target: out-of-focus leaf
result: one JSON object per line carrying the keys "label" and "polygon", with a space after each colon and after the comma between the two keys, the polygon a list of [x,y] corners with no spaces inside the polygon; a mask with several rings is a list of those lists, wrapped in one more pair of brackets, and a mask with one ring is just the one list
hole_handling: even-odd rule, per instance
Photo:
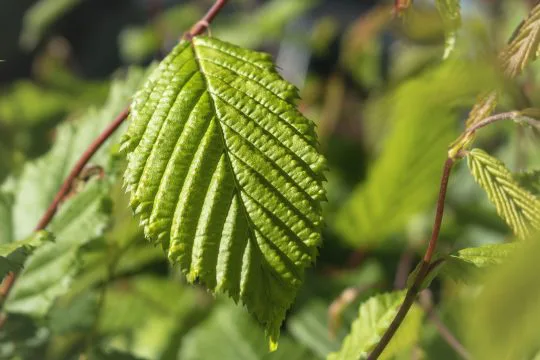
{"label": "out-of-focus leaf", "polygon": [[[339,351],[328,356],[328,360],[352,360],[365,359],[377,344],[380,339],[394,318],[405,296],[405,291],[376,295],[365,302],[360,306],[358,318],[353,322],[350,334],[345,339]],[[381,355],[381,359],[391,359],[394,355],[399,354],[409,351],[418,339],[423,315],[423,311],[414,304],[407,316],[391,341]]]}
{"label": "out-of-focus leaf", "polygon": [[496,91],[491,91],[486,95],[480,97],[470,112],[468,117],[466,121],[466,129],[478,122],[482,120],[491,115],[496,107],[498,97]]}
{"label": "out-of-focus leaf", "polygon": [[492,157],[482,150],[478,149],[472,149],[467,156],[467,161],[472,174],[477,182],[485,191],[491,202],[495,205],[497,212],[506,222],[512,229],[516,235],[523,239],[528,237],[536,230],[540,229],[540,200],[519,185],[511,173],[501,161],[496,158]]}
{"label": "out-of-focus leaf", "polygon": [[233,43],[239,46],[252,48],[259,46],[262,41],[267,41],[275,39],[282,34],[286,24],[290,21],[298,17],[316,4],[317,0],[273,0],[267,2],[253,13],[246,17],[245,15],[238,15],[238,18],[233,18],[225,22],[219,23],[212,27],[212,34],[222,39]]}
{"label": "out-of-focus leaf", "polygon": [[149,24],[143,27],[129,27],[125,29],[120,33],[119,42],[120,52],[123,59],[128,62],[139,62],[143,61],[154,54],[164,45],[166,40],[175,40],[202,16],[200,8],[192,4],[182,4],[168,8],[154,20]]}
{"label": "out-of-focus leaf", "polygon": [[56,241],[42,246],[35,251],[27,260],[24,267],[7,298],[4,307],[7,312],[24,314],[36,317],[44,317],[57,297],[64,294],[68,291],[74,276],[78,272],[79,253],[81,248],[90,240],[102,234],[108,222],[110,210],[110,203],[107,196],[108,187],[104,181],[96,181],[87,185],[85,190],[64,204],[47,229],[54,234]]}
{"label": "out-of-focus leaf", "polygon": [[540,194],[540,170],[533,170],[519,173],[514,175],[520,186],[526,189],[539,198]]}
{"label": "out-of-focus leaf", "polygon": [[316,300],[308,303],[297,311],[294,315],[289,318],[287,322],[287,327],[294,339],[307,347],[321,358],[325,358],[330,353],[338,350],[340,346],[339,338],[332,338],[330,335],[330,328],[328,322],[328,305],[320,301]]}
{"label": "out-of-focus leaf", "polygon": [[486,274],[482,281],[484,285],[480,294],[469,302],[463,311],[462,324],[463,331],[466,335],[466,347],[471,351],[474,358],[479,359],[529,359],[537,352],[540,345],[540,340],[538,336],[538,324],[540,320],[540,286],[538,286],[538,274],[540,270],[540,264],[538,260],[540,256],[540,239],[536,236],[517,250],[501,265]]}
{"label": "out-of-focus leaf", "polygon": [[381,241],[390,235],[401,230],[415,214],[428,210],[434,204],[448,145],[456,135],[456,117],[453,111],[453,104],[467,97],[474,96],[484,88],[489,87],[493,80],[493,73],[484,65],[475,64],[463,65],[449,59],[439,67],[405,83],[390,98],[388,104],[393,126],[391,132],[385,140],[382,152],[373,165],[366,181],[358,186],[338,214],[334,226],[347,243],[356,246],[369,246]]}
{"label": "out-of-focus leaf", "polygon": [[446,258],[446,260],[442,267],[441,273],[457,281],[461,281],[468,282],[477,278],[482,273],[478,270],[486,270],[501,264],[517,250],[519,245],[515,243],[510,243],[506,244],[496,244],[486,245],[479,247],[462,249]]}
{"label": "out-of-focus leaf", "polygon": [[2,279],[6,276],[8,272],[15,272],[21,269],[27,257],[37,248],[48,242],[54,241],[54,237],[50,232],[44,231],[40,231],[31,235],[26,239],[19,241],[2,244],[0,244],[0,279]]}
{"label": "out-of-focus leaf", "polygon": [[99,305],[99,295],[95,292],[87,291],[74,299],[64,304],[57,302],[48,315],[48,322],[51,332],[56,335],[71,334],[75,332],[80,332],[91,331],[96,321],[96,317],[98,313]]}
{"label": "out-of-focus leaf", "polygon": [[230,304],[221,304],[214,309],[208,318],[192,331],[188,333],[184,339],[180,353],[179,358],[186,360],[201,360],[212,359],[219,354],[219,358],[225,360],[250,360],[257,359],[302,360],[315,359],[312,354],[299,344],[295,344],[287,335],[280,338],[280,345],[276,352],[269,353],[264,340],[264,330],[250,318],[244,311]]}
{"label": "out-of-focus leaf", "polygon": [[[14,239],[19,239],[28,236],[53,199],[68,173],[81,155],[89,145],[121,111],[127,104],[144,77],[144,71],[137,69],[131,69],[125,80],[117,80],[112,83],[109,97],[106,103],[100,110],[92,109],[80,119],[61,125],[57,131],[55,143],[50,152],[25,167],[20,177],[16,181],[13,189],[14,197],[14,202],[12,211]],[[101,149],[92,157],[91,164],[102,167],[110,178],[111,173],[110,160],[111,151],[110,146],[117,140],[114,134]]]}
{"label": "out-of-focus leaf", "polygon": [[26,13],[23,20],[23,28],[21,33],[20,42],[23,47],[29,50],[34,48],[38,43],[47,29],[59,18],[84,0],[40,0],[31,7]]}
{"label": "out-of-focus leaf", "polygon": [[267,330],[271,346],[276,346],[281,325],[303,279],[304,272],[314,261],[322,235],[322,203],[325,199],[324,174],[326,163],[319,150],[313,122],[303,116],[295,106],[298,90],[278,74],[269,55],[241,48],[210,37],[201,36],[180,43],[163,61],[134,99],[130,115],[130,125],[122,141],[122,147],[127,154],[128,165],[124,175],[124,184],[130,195],[130,206],[139,217],[145,236],[165,250],[170,261],[177,264],[190,282],[200,281],[213,291],[226,293],[236,301],[240,300]]}
{"label": "out-of-focus leaf", "polygon": [[178,330],[187,331],[194,316],[200,316],[199,312],[204,308],[205,300],[204,296],[195,289],[183,286],[171,279],[167,279],[146,275],[140,275],[128,280],[121,280],[115,283],[107,289],[103,306],[99,316],[98,330],[100,334],[107,336],[108,348],[130,353],[143,358],[152,359],[160,359],[168,348]]}
{"label": "out-of-focus leaf", "polygon": [[13,199],[12,195],[4,192],[0,188],[0,244],[8,243],[14,241],[13,237],[13,233],[12,212]]}

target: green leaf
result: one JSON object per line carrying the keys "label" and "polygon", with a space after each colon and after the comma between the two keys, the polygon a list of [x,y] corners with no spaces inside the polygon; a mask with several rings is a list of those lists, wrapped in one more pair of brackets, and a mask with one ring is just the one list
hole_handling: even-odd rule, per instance
{"label": "green leaf", "polygon": [[468,117],[466,121],[466,128],[468,128],[480,121],[491,115],[491,113],[495,110],[497,103],[498,94],[494,90],[486,95],[480,97],[471,110]]}
{"label": "green leaf", "polygon": [[[340,350],[328,356],[328,360],[352,360],[365,359],[377,344],[384,333],[394,318],[405,296],[405,291],[381,294],[369,299],[360,306],[358,318],[353,322],[350,334],[345,339]],[[385,350],[381,355],[381,359],[388,359],[393,357],[394,355],[401,354],[408,350],[417,342],[421,325],[423,313],[416,305],[413,305],[406,318]]]}
{"label": "green leaf", "polygon": [[467,157],[469,168],[476,181],[485,191],[489,199],[495,206],[500,217],[503,218],[512,229],[516,235],[523,239],[531,235],[535,229],[540,229],[540,201],[532,194],[522,188],[502,162],[479,149],[472,149]]}
{"label": "green leaf", "polygon": [[537,352],[540,345],[540,340],[538,336],[538,324],[540,320],[540,288],[538,284],[538,274],[540,270],[540,264],[538,260],[540,255],[540,239],[536,236],[519,248],[501,265],[491,271],[487,272],[482,280],[483,286],[481,292],[464,305],[461,321],[466,341],[465,345],[471,352],[474,359],[531,359]]}
{"label": "green leaf", "polygon": [[[124,80],[117,80],[112,83],[110,93],[107,101],[102,108],[98,110],[93,108],[76,121],[65,123],[58,127],[55,144],[49,152],[37,160],[26,165],[20,177],[16,181],[11,191],[14,195],[14,200],[12,212],[13,224],[13,239],[19,239],[24,238],[30,234],[40,218],[44,213],[73,166],[90,144],[107,126],[129,102],[129,100],[144,78],[144,71],[137,69],[131,69]],[[117,139],[117,135],[113,135],[92,158],[90,164],[102,167],[110,179],[112,174],[111,161],[111,146]]]}
{"label": "green leaf", "polygon": [[121,279],[108,286],[105,294],[103,306],[99,313],[99,321],[96,331],[102,336],[107,338],[107,347],[118,351],[127,352],[146,359],[161,359],[176,336],[182,335],[196,323],[202,312],[210,301],[192,287],[182,286],[175,280],[142,274],[129,279]]}
{"label": "green leaf", "polygon": [[277,341],[280,326],[303,280],[303,272],[315,259],[321,239],[322,216],[320,203],[326,196],[323,188],[325,161],[318,151],[313,123],[301,115],[294,104],[298,91],[278,75],[268,55],[236,47],[213,38],[197,37],[190,42],[183,41],[169,54],[135,98],[131,110],[131,123],[122,143],[128,154],[128,167],[125,174],[125,185],[130,194],[130,205],[139,216],[146,236],[163,247],[172,262],[178,263],[190,282],[200,279],[212,290],[225,292],[236,300],[241,300],[266,328],[273,343]]}
{"label": "green leaf", "polygon": [[479,247],[462,249],[447,258],[442,268],[442,273],[458,281],[470,282],[469,279],[476,278],[481,274],[479,270],[487,270],[502,263],[516,251],[519,245],[515,243],[510,243],[506,244],[492,244]]}
{"label": "green leaf", "polygon": [[401,231],[414,216],[431,208],[435,203],[443,165],[446,157],[448,145],[456,135],[456,115],[453,109],[453,104],[475,95],[489,83],[493,82],[492,72],[484,65],[447,60],[439,67],[431,70],[405,83],[389,96],[388,113],[393,123],[389,134],[382,145],[382,151],[371,167],[365,182],[356,187],[337,215],[334,225],[336,230],[346,242],[354,246],[371,246],[384,240],[393,234]]}
{"label": "green leaf", "polygon": [[48,243],[40,247],[30,256],[5,302],[4,308],[7,312],[23,314],[35,317],[42,317],[46,315],[56,298],[69,290],[72,280],[78,270],[81,247],[94,238],[102,234],[108,222],[110,210],[110,203],[108,199],[108,185],[103,181],[94,181],[86,186],[85,190],[64,204],[47,229],[55,235],[56,241],[52,243]]}
{"label": "green leaf", "polygon": [[48,242],[54,241],[54,237],[50,232],[44,231],[40,231],[33,234],[26,239],[20,241],[3,244],[0,244],[0,279],[2,279],[11,271],[15,272],[21,269],[27,257],[34,249],[39,247]]}
{"label": "green leaf", "polygon": [[519,27],[512,40],[502,52],[500,56],[504,72],[510,77],[514,77],[520,74],[528,63],[536,59],[540,43],[540,4],[537,4],[531,11],[528,16]]}
{"label": "green leaf", "polygon": [[209,317],[193,330],[186,335],[183,341],[178,358],[186,360],[203,360],[217,358],[227,360],[252,360],[256,359],[269,360],[308,360],[317,359],[302,346],[294,342],[284,335],[281,340],[279,349],[269,354],[264,342],[263,330],[246,314],[240,309],[229,304],[219,304],[214,308]]}
{"label": "green leaf", "polygon": [[520,186],[526,189],[536,196],[540,196],[540,170],[530,170],[532,171],[527,171],[519,173],[514,175],[517,181],[519,182]]}

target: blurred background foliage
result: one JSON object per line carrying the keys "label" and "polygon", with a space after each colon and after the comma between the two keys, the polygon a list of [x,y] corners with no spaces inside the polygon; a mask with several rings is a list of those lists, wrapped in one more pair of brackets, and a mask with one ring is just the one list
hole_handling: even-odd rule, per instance
{"label": "blurred background foliage", "polygon": [[[455,48],[445,61],[445,24],[431,1],[417,1],[402,19],[392,18],[391,1],[361,0],[232,0],[209,29],[211,35],[239,45],[272,53],[283,76],[301,89],[300,109],[318,125],[321,147],[329,161],[325,240],[315,267],[307,273],[305,283],[283,327],[279,350],[269,355],[262,330],[246,312],[220,296],[214,298],[201,287],[187,286],[179,271],[169,266],[161,250],[148,245],[127,207],[119,176],[124,164],[113,139],[91,161],[99,171],[82,177],[51,226],[57,241],[44,245],[29,258],[17,284],[4,305],[10,316],[0,333],[0,359],[323,359],[340,347],[363,301],[376,293],[403,288],[429,237],[440,175],[447,147],[463,128],[463,121],[479,94],[501,84],[495,64],[495,55],[530,8],[532,1],[462,0],[462,26],[457,35]],[[5,0],[0,3],[0,182],[0,243],[5,245],[28,236],[78,156],[127,103],[145,76],[145,69],[163,56],[204,12],[212,1],[152,0]],[[491,298],[503,298],[497,319],[489,317],[490,301],[475,298],[478,288],[475,281],[458,281],[459,277],[447,270],[431,284],[431,301],[448,329],[474,349],[504,343],[504,334],[519,332],[524,310],[509,322],[504,309],[511,308],[525,295],[501,294],[491,285]],[[439,252],[446,253],[468,247],[505,242],[513,236],[473,180],[463,163],[452,174]],[[537,133],[501,125],[483,131],[478,144],[503,160],[514,171],[538,169],[540,158]],[[388,359],[461,359],[439,334],[436,325],[418,307]],[[500,110],[540,106],[538,84],[540,64],[535,63],[513,83],[506,83]],[[513,359],[530,359],[540,347],[538,332],[525,328],[523,339],[512,338]],[[514,268],[495,274],[488,284],[511,280]],[[539,287],[537,278],[523,279],[522,288]],[[471,300],[478,322],[466,323]],[[470,330],[479,324],[488,324],[491,336],[482,327]],[[529,314],[538,315],[538,300]],[[499,346],[489,350],[495,360]],[[471,331],[483,337],[471,340]]]}

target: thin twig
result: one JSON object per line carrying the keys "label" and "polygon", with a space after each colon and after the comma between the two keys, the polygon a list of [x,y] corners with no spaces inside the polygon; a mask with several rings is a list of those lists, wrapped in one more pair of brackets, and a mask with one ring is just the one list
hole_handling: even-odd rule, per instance
{"label": "thin twig", "polygon": [[400,257],[396,272],[394,283],[394,289],[399,290],[405,288],[407,281],[408,275],[410,272],[413,260],[414,252],[410,249],[406,249]]}
{"label": "thin twig", "polygon": [[465,134],[471,134],[475,132],[479,129],[496,122],[505,120],[522,121],[533,127],[540,129],[540,121],[538,120],[522,114],[518,111],[511,111],[490,116],[474,124],[465,131]]}
{"label": "thin twig", "polygon": [[226,4],[228,0],[217,0],[214,4],[203,17],[203,18],[196,23],[190,30],[188,33],[184,34],[183,38],[186,40],[190,40],[194,37],[201,34],[208,28],[210,24],[217,15]]}
{"label": "thin twig", "polygon": [[462,358],[466,360],[471,360],[472,358],[468,351],[466,349],[445,325],[440,318],[435,310],[433,306],[431,293],[429,290],[425,290],[420,293],[419,299],[419,303],[426,313],[430,321],[434,324],[442,339]]}
{"label": "thin twig", "polygon": [[425,253],[424,257],[421,262],[420,267],[413,284],[406,292],[405,298],[392,322],[368,358],[368,360],[376,360],[381,354],[387,346],[404,319],[414,302],[419,291],[420,291],[422,282],[429,272],[430,266],[436,247],[442,222],[448,183],[451,171],[454,163],[454,159],[446,159],[441,180],[439,195],[437,203],[437,208],[431,238]]}

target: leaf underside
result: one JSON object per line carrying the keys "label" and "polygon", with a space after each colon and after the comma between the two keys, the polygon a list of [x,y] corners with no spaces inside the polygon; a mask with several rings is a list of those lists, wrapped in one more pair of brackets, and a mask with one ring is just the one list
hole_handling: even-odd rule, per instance
{"label": "leaf underside", "polygon": [[325,162],[319,152],[313,123],[299,113],[294,103],[298,97],[296,88],[279,77],[268,55],[236,47],[213,38],[196,37],[190,42],[182,41],[163,61],[134,99],[131,110],[131,123],[121,145],[127,153],[128,163],[124,183],[130,194],[130,205],[139,216],[146,236],[163,247],[172,262],[178,263],[190,282],[200,280],[213,290],[227,293],[236,301],[241,300],[265,327],[272,341],[276,341],[281,323],[303,279],[303,270],[314,261],[321,238],[322,219],[320,202],[326,197],[323,187]]}
{"label": "leaf underside", "polygon": [[527,18],[523,22],[515,34],[512,40],[502,52],[500,56],[504,72],[510,77],[514,77],[520,74],[528,63],[536,59],[540,44],[540,3],[532,9]]}
{"label": "leaf underside", "polygon": [[469,167],[476,181],[486,192],[490,200],[495,206],[498,213],[512,229],[516,235],[523,239],[527,238],[536,230],[540,229],[540,201],[533,195],[521,187],[510,172],[500,160],[492,157],[480,149],[473,149],[467,157]]}

